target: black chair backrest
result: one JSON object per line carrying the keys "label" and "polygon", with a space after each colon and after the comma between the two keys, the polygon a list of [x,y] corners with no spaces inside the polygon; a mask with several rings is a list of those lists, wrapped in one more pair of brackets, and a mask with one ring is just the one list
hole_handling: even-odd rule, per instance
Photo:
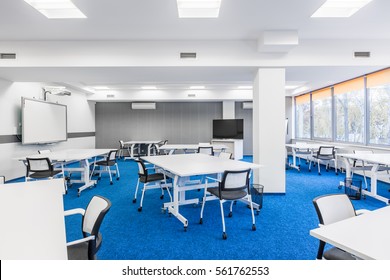
{"label": "black chair backrest", "polygon": [[198,153],[201,153],[210,155],[214,155],[213,147],[211,146],[203,147],[205,146],[199,146],[198,149]]}
{"label": "black chair backrest", "polygon": [[53,169],[53,167],[49,158],[45,157],[46,158],[26,158],[27,162],[27,171],[30,172],[50,171],[54,170]]}
{"label": "black chair backrest", "polygon": [[323,156],[334,156],[335,154],[335,147],[331,146],[320,146],[317,154]]}
{"label": "black chair backrest", "polygon": [[244,190],[249,193],[249,177],[251,170],[252,169],[245,169],[247,170],[235,171],[224,171],[221,183],[220,184],[220,192],[223,191],[231,191]]}
{"label": "black chair backrest", "polygon": [[97,195],[92,198],[87,207],[84,215],[82,221],[82,228],[83,236],[86,237],[91,235],[95,236],[95,240],[90,240],[88,246],[88,258],[93,260],[96,253],[99,249],[101,245],[102,240],[102,236],[99,231],[104,218],[107,213],[111,207],[111,202],[107,198]]}
{"label": "black chair backrest", "polygon": [[108,154],[106,158],[107,162],[116,162],[116,159],[118,155],[117,155],[119,150],[111,150]]}

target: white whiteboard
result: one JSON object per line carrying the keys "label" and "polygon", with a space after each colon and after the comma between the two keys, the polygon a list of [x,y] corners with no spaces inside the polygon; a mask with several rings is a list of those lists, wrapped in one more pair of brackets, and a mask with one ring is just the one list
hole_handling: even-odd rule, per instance
{"label": "white whiteboard", "polygon": [[52,103],[40,100],[30,99],[22,97],[22,144],[31,144],[50,143],[62,141],[67,141],[67,106],[62,104]]}

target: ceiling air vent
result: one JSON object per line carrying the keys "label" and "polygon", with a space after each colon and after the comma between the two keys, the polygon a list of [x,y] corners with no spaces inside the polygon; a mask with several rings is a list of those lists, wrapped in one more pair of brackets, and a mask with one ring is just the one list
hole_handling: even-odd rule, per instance
{"label": "ceiling air vent", "polygon": [[197,54],[194,52],[184,52],[180,53],[180,59],[196,59]]}
{"label": "ceiling air vent", "polygon": [[0,53],[0,59],[16,59],[16,54],[14,53]]}
{"label": "ceiling air vent", "polygon": [[370,57],[370,52],[354,52],[354,57],[359,57],[366,58]]}
{"label": "ceiling air vent", "polygon": [[196,97],[196,94],[189,94],[186,96],[191,97]]}
{"label": "ceiling air vent", "polygon": [[115,95],[113,94],[107,94],[107,96],[106,94],[107,98],[115,98]]}

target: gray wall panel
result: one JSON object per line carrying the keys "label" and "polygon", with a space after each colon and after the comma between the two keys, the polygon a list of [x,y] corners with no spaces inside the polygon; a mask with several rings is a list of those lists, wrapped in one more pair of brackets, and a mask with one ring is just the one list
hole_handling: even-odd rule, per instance
{"label": "gray wall panel", "polygon": [[253,110],[251,109],[243,109],[243,107],[242,102],[236,102],[235,105],[235,117],[238,119],[244,119],[244,147],[243,151],[244,155],[253,155],[253,119],[252,114],[253,116]]}
{"label": "gray wall panel", "polygon": [[156,110],[131,110],[131,103],[96,103],[96,148],[115,148],[119,146],[118,140],[160,140],[168,139],[169,143],[191,144],[210,141],[212,137],[212,120],[222,118],[222,102],[176,102],[170,103],[162,102],[156,104]]}

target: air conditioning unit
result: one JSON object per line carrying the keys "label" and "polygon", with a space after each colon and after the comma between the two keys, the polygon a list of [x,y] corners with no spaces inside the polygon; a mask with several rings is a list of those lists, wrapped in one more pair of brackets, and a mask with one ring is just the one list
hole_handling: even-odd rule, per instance
{"label": "air conditioning unit", "polygon": [[152,110],[156,109],[156,103],[152,102],[144,103],[140,103],[136,102],[138,103],[132,103],[131,106],[132,109],[152,109]]}
{"label": "air conditioning unit", "polygon": [[243,104],[243,109],[253,109],[253,103],[251,102],[243,102],[242,106]]}

